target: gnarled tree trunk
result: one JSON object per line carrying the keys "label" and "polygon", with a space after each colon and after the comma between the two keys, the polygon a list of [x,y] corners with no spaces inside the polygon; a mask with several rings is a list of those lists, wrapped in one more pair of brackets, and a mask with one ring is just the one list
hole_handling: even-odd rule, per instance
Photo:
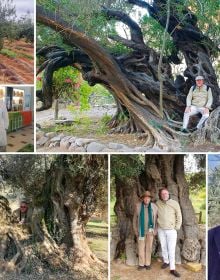
{"label": "gnarled tree trunk", "polygon": [[[178,239],[176,249],[176,262],[179,263],[187,261],[190,262],[201,262],[201,254],[204,250],[204,240],[200,240],[198,229],[198,224],[192,204],[189,198],[189,189],[185,178],[184,167],[184,155],[145,155],[145,167],[143,172],[137,177],[128,177],[122,180],[115,176],[116,196],[116,201],[114,209],[117,217],[117,223],[116,227],[112,229],[112,237],[111,260],[119,258],[122,254],[126,254],[126,263],[129,265],[133,265],[137,264],[137,244],[135,239],[135,235],[133,231],[132,222],[135,206],[144,190],[150,190],[154,197],[153,201],[158,200],[158,192],[160,188],[165,186],[168,188],[171,198],[179,202],[181,209],[183,220],[182,226],[178,234]],[[158,243],[158,240],[155,244],[153,254],[160,255]],[[129,156],[127,156],[128,160],[128,166],[129,164]]]}
{"label": "gnarled tree trunk", "polygon": [[[182,14],[184,21],[176,11],[175,2],[171,7],[171,14],[168,29],[177,50],[168,58],[164,57],[162,61],[162,72],[164,83],[163,93],[164,109],[163,116],[159,110],[159,82],[157,66],[159,62],[159,55],[145,44],[141,28],[124,12],[103,8],[103,12],[109,20],[114,19],[122,22],[129,27],[131,35],[130,40],[115,35],[110,38],[123,44],[132,50],[129,54],[120,55],[110,54],[95,41],[87,36],[76,27],[67,23],[59,16],[46,11],[41,7],[37,6],[37,21],[59,32],[67,44],[75,47],[71,54],[49,48],[44,48],[37,53],[43,56],[48,60],[41,66],[39,71],[46,70],[45,79],[49,81],[43,90],[50,94],[51,80],[51,73],[58,68],[67,65],[73,65],[83,73],[83,77],[91,85],[99,83],[107,87],[114,95],[117,100],[119,111],[124,106],[128,118],[127,123],[120,124],[116,115],[109,125],[115,126],[115,132],[127,132],[131,133],[139,131],[145,132],[148,140],[145,145],[156,146],[168,150],[177,150],[179,146],[178,131],[181,125],[185,103],[185,98],[197,75],[204,75],[207,83],[212,87],[214,98],[213,108],[218,107],[220,91],[217,83],[217,79],[210,61],[210,57],[217,49],[211,41],[202,34],[198,27],[196,16],[188,9],[183,7]],[[138,0],[128,0],[127,2],[147,9],[150,15],[164,27],[166,21],[163,15],[165,5],[163,0],[154,1],[153,6],[144,1]],[[177,55],[179,51],[183,53],[187,66],[184,75],[187,79],[185,83],[183,77],[174,83],[170,62],[180,65],[181,61]],[[50,100],[47,106],[53,105]]]}

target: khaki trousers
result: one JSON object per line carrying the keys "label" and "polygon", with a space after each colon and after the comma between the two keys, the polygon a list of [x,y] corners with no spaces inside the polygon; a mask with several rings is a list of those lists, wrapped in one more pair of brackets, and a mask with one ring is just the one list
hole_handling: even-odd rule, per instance
{"label": "khaki trousers", "polygon": [[139,266],[145,266],[145,265],[149,266],[151,263],[151,257],[153,241],[154,237],[153,233],[148,233],[150,234],[146,234],[144,240],[138,240],[138,248],[139,262]]}

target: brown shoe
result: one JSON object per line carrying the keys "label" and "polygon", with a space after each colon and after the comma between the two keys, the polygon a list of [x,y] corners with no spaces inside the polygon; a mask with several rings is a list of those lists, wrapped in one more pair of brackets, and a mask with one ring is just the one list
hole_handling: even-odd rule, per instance
{"label": "brown shoe", "polygon": [[161,266],[162,269],[164,269],[170,266],[169,265],[168,263],[163,263]]}
{"label": "brown shoe", "polygon": [[170,270],[170,273],[176,277],[180,277],[180,274],[175,270]]}
{"label": "brown shoe", "polygon": [[151,266],[149,265],[145,265],[146,270],[150,270],[151,268]]}

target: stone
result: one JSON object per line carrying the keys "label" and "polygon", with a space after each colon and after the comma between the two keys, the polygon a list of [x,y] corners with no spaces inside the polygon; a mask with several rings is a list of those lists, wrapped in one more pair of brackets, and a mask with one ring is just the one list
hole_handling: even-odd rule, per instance
{"label": "stone", "polygon": [[76,139],[76,137],[72,137],[69,139],[69,143],[75,143]]}
{"label": "stone", "polygon": [[93,143],[88,144],[87,148],[87,152],[100,152],[105,148],[107,147],[103,144],[95,142],[91,142]]}
{"label": "stone", "polygon": [[124,153],[129,152],[133,152],[135,151],[131,148],[126,146],[124,147],[123,148],[118,150],[118,152],[126,152]]}
{"label": "stone", "polygon": [[114,150],[108,148],[104,148],[102,151],[103,153],[114,152]]}
{"label": "stone", "polygon": [[134,150],[136,152],[148,152],[149,150],[149,148],[145,147],[135,147]]}
{"label": "stone", "polygon": [[75,140],[75,143],[79,146],[84,146],[94,141],[94,139],[89,139],[79,138]]}
{"label": "stone", "polygon": [[56,132],[49,132],[44,135],[50,139],[56,136]]}
{"label": "stone", "polygon": [[60,146],[60,142],[58,140],[57,142],[53,142],[49,144],[49,148],[59,147]]}
{"label": "stone", "polygon": [[201,270],[202,268],[202,264],[200,263],[195,263],[189,262],[185,264],[184,263],[184,267],[189,270],[195,272],[197,272]]}
{"label": "stone", "polygon": [[86,149],[83,147],[76,147],[75,152],[86,152]]}
{"label": "stone", "polygon": [[44,136],[40,138],[36,143],[38,146],[43,146],[49,139],[50,138]]}
{"label": "stone", "polygon": [[70,126],[73,124],[73,120],[69,120],[66,119],[62,120],[55,120],[55,124],[63,125]]}
{"label": "stone", "polygon": [[44,136],[44,132],[40,130],[36,133],[36,139],[37,141]]}
{"label": "stone", "polygon": [[109,148],[115,150],[121,149],[125,146],[123,144],[113,143],[115,142],[110,142],[108,145]]}
{"label": "stone", "polygon": [[198,262],[200,259],[200,254],[201,246],[198,240],[197,239],[187,238],[184,241],[182,249],[182,255],[185,260],[189,262]]}
{"label": "stone", "polygon": [[63,138],[62,139],[60,142],[60,147],[64,149],[68,149],[71,144],[69,141],[69,139],[72,137],[70,136],[66,136]]}
{"label": "stone", "polygon": [[78,146],[77,147],[76,143],[71,143],[71,144],[68,149],[68,152],[75,152],[75,150]]}
{"label": "stone", "polygon": [[60,140],[66,136],[64,134],[60,134],[56,136],[49,140],[52,142],[62,141]]}

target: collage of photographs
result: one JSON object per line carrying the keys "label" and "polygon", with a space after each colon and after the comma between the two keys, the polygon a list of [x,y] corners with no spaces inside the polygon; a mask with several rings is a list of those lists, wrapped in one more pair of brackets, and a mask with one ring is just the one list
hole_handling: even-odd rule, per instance
{"label": "collage of photographs", "polygon": [[220,0],[0,0],[0,280],[173,280],[178,278],[184,280],[220,280]]}

